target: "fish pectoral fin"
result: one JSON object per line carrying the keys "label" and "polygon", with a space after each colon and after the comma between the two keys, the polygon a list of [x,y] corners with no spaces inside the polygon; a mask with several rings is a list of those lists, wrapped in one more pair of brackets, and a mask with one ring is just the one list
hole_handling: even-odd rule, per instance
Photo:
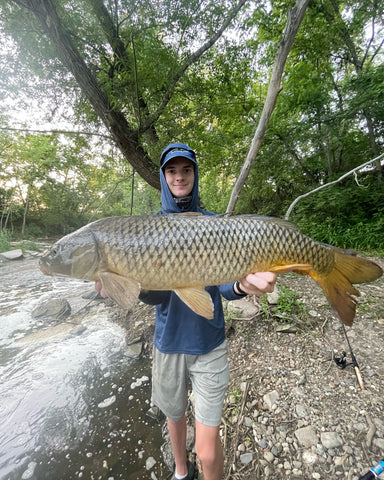
{"label": "fish pectoral fin", "polygon": [[211,296],[206,290],[197,288],[179,288],[174,291],[183,302],[197,314],[204,317],[208,319],[214,319],[214,307]]}
{"label": "fish pectoral fin", "polygon": [[268,270],[274,273],[283,273],[294,272],[302,274],[308,274],[312,269],[312,265],[308,264],[292,264],[288,265],[278,265],[268,268]]}
{"label": "fish pectoral fin", "polygon": [[128,309],[132,307],[138,298],[140,291],[140,285],[136,280],[122,276],[112,272],[104,272],[99,275],[103,289],[107,295],[109,297],[117,303],[123,308]]}

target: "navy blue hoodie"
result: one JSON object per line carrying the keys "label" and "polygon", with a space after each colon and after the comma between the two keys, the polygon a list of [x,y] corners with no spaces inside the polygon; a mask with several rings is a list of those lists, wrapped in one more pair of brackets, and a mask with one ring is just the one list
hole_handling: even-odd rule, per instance
{"label": "navy blue hoodie", "polygon": [[[164,353],[178,353],[198,355],[206,354],[221,344],[225,339],[225,324],[221,296],[231,300],[242,298],[233,291],[233,282],[223,285],[206,287],[212,298],[214,306],[214,318],[210,320],[196,314],[172,291],[151,291],[140,296],[141,300],[148,304],[156,305],[156,315],[154,339],[154,344],[158,350]],[[190,207],[185,211],[200,212],[206,215],[214,215],[214,213],[203,210],[198,205],[199,200],[198,179],[198,166],[194,157],[194,153],[186,144],[171,144],[164,152],[172,146],[185,147],[193,153],[193,157],[178,151],[165,156],[165,161],[160,162],[162,168],[171,157],[183,156],[193,161],[195,165],[195,177]],[[177,213],[181,212],[170,191],[161,167],[160,172],[162,209],[158,214]]]}

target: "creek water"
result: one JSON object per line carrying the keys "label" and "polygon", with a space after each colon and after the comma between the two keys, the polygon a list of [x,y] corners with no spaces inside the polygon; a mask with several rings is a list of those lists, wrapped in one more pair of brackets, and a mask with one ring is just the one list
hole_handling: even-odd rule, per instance
{"label": "creek water", "polygon": [[[31,258],[0,263],[0,480],[53,480],[88,479],[113,480],[164,479],[169,475],[164,469],[160,447],[162,442],[160,425],[146,415],[150,405],[150,360],[145,358],[133,359],[126,344],[125,331],[111,320],[110,310],[102,302],[84,308],[89,300],[83,300],[81,294],[92,289],[92,284],[76,280],[43,276],[38,269],[38,258]],[[74,313],[62,322],[50,324],[34,319],[31,314],[40,301],[51,298],[67,298]]]}

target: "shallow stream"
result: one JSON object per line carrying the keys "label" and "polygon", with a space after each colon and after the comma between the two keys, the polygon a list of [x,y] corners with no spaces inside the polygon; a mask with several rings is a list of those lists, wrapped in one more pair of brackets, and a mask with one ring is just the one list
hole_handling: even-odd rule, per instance
{"label": "shallow stream", "polygon": [[[47,277],[39,273],[37,257],[0,263],[0,480],[42,480],[99,479],[114,480],[163,479],[169,475],[163,470],[160,446],[162,442],[159,424],[145,415],[150,406],[150,360],[143,358],[133,359],[126,344],[125,331],[111,320],[111,309],[100,303],[86,306],[89,301],[82,298],[82,294],[92,289],[92,285],[80,281]],[[31,313],[41,301],[50,298],[65,298],[71,303],[72,315],[61,322],[48,323],[33,318]]]}

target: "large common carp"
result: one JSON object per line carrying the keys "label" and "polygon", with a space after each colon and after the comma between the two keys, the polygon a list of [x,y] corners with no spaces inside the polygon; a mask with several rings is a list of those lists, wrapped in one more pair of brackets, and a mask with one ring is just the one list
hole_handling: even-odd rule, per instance
{"label": "large common carp", "polygon": [[378,265],[351,252],[317,242],[304,235],[291,223],[278,219],[253,215],[227,216],[215,216],[168,214],[170,215],[110,217],[89,224],[59,240],[40,260],[40,269],[47,275],[59,274],[92,281],[101,280],[105,293],[123,307],[128,309],[136,301],[141,288],[151,290],[172,290],[196,313],[207,318],[213,318],[213,304],[205,286],[224,284],[241,278],[250,273],[269,271],[280,273],[291,271],[310,275],[323,290],[329,302],[346,325],[351,325],[355,315],[356,301],[351,295],[360,295],[352,284],[374,281],[384,273]]}

